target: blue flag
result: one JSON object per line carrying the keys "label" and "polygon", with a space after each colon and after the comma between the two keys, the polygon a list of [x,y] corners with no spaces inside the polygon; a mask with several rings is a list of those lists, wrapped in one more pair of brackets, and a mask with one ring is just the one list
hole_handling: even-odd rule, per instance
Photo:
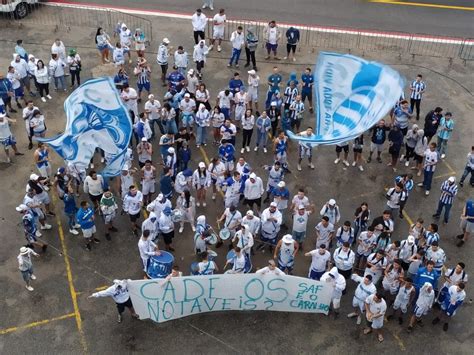
{"label": "blue flag", "polygon": [[128,145],[132,134],[132,124],[128,112],[117,91],[111,78],[98,78],[87,81],[75,90],[66,100],[64,105],[67,121],[64,133],[55,137],[46,139],[38,139],[52,147],[66,162],[72,162],[85,168],[89,163],[97,147],[105,151],[106,163],[106,168],[101,172],[104,177],[110,177],[119,175],[124,164]]}
{"label": "blue flag", "polygon": [[315,73],[315,83],[314,88],[316,100],[316,118],[314,135],[310,137],[301,137],[290,131],[286,131],[290,138],[316,145],[330,145],[344,142],[354,139],[372,127],[382,118],[386,115],[399,99],[403,91],[404,81],[400,74],[388,66],[375,62],[371,62],[351,55],[325,52],[321,52],[318,58]]}

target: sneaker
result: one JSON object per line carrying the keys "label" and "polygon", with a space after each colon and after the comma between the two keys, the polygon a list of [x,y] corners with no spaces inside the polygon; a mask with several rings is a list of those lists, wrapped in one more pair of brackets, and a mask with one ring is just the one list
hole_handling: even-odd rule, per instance
{"label": "sneaker", "polygon": [[31,276],[30,274],[30,278],[33,280],[36,280],[37,279],[35,275],[33,274]]}
{"label": "sneaker", "polygon": [[423,183],[418,183],[417,186],[419,187],[423,187]]}
{"label": "sneaker", "polygon": [[206,202],[203,202],[203,207],[206,207],[207,206]]}
{"label": "sneaker", "polygon": [[409,165],[409,161],[406,161],[405,163],[405,167],[408,167]]}
{"label": "sneaker", "polygon": [[118,232],[118,229],[115,227],[113,226],[109,229],[113,232]]}
{"label": "sneaker", "polygon": [[361,165],[358,167],[361,172],[365,170],[364,169],[362,165]]}
{"label": "sneaker", "polygon": [[198,207],[200,207],[200,202],[197,202],[196,205]]}
{"label": "sneaker", "polygon": [[215,200],[216,198],[216,194],[213,193],[212,196],[212,200]]}
{"label": "sneaker", "polygon": [[370,163],[372,159],[373,158],[369,157],[367,159],[367,163]]}
{"label": "sneaker", "polygon": [[360,325],[362,320],[360,315],[357,316],[356,324],[359,325]]}
{"label": "sneaker", "polygon": [[340,162],[340,158],[337,158],[334,162],[334,164],[338,164]]}
{"label": "sneaker", "polygon": [[132,234],[136,237],[138,237],[138,233],[137,229],[133,229],[132,232]]}
{"label": "sneaker", "polygon": [[302,169],[300,164],[297,164],[297,170],[299,171],[303,170]]}
{"label": "sneaker", "polygon": [[293,58],[293,62],[296,62],[296,58],[294,56]]}
{"label": "sneaker", "polygon": [[250,147],[248,146],[246,146],[246,151],[249,152],[250,152]]}
{"label": "sneaker", "polygon": [[353,168],[354,167],[356,166],[356,162],[354,161],[352,164]]}
{"label": "sneaker", "polygon": [[222,49],[220,45],[217,46],[217,51],[220,52],[221,52]]}
{"label": "sneaker", "polygon": [[270,56],[268,55],[263,59],[268,60],[270,59]]}
{"label": "sneaker", "polygon": [[239,64],[236,64],[235,67],[238,68],[239,68]]}
{"label": "sneaker", "polygon": [[122,318],[123,319],[121,314],[119,314],[118,317],[117,322],[120,323],[122,322]]}
{"label": "sneaker", "polygon": [[69,232],[70,233],[74,235],[78,235],[80,233],[78,231],[74,229],[70,229]]}
{"label": "sneaker", "polygon": [[192,231],[195,232],[196,230],[195,226],[193,225],[191,225]]}
{"label": "sneaker", "polygon": [[357,316],[358,314],[354,312],[347,314],[347,318],[353,318]]}
{"label": "sneaker", "polygon": [[46,97],[51,100],[53,98],[48,94]]}
{"label": "sneaker", "polygon": [[462,188],[464,185],[464,183],[463,182],[459,182],[459,184]]}
{"label": "sneaker", "polygon": [[27,285],[26,288],[29,292],[30,290],[30,292],[34,290],[34,288],[32,287]]}
{"label": "sneaker", "polygon": [[[55,216],[55,213],[51,211],[48,211],[46,214],[46,215],[51,216]],[[46,190],[46,186],[44,186],[44,188],[47,192],[49,190]]]}
{"label": "sneaker", "polygon": [[36,237],[42,237],[42,234],[37,230],[35,234]]}
{"label": "sneaker", "polygon": [[228,65],[227,63],[227,67],[231,67],[231,66],[230,62]]}
{"label": "sneaker", "polygon": [[94,169],[94,165],[92,162],[90,165],[90,169]]}
{"label": "sneaker", "polygon": [[45,97],[41,97],[41,100],[42,102],[46,102],[46,98]]}
{"label": "sneaker", "polygon": [[264,153],[267,153],[267,148],[264,147],[263,149]]}
{"label": "sneaker", "polygon": [[344,160],[343,163],[345,166],[349,167],[350,165],[348,161],[346,160]]}
{"label": "sneaker", "polygon": [[401,163],[404,159],[405,157],[406,156],[402,154],[399,160]]}
{"label": "sneaker", "polygon": [[72,227],[76,229],[77,229],[81,227],[79,223],[78,225],[77,223]]}
{"label": "sneaker", "polygon": [[241,153],[242,155],[245,151],[245,148],[241,148],[240,154]]}
{"label": "sneaker", "polygon": [[13,113],[17,113],[18,111],[14,109],[10,109],[10,112]]}
{"label": "sneaker", "polygon": [[93,241],[95,244],[99,244],[100,242],[100,240],[96,238],[93,238]]}
{"label": "sneaker", "polygon": [[464,244],[465,243],[464,240],[460,240],[456,245],[458,247],[462,247]]}
{"label": "sneaker", "polygon": [[419,176],[421,176],[421,171],[418,171],[416,175]]}
{"label": "sneaker", "polygon": [[43,225],[39,228],[42,230],[49,230],[53,227],[51,225],[47,224]]}
{"label": "sneaker", "polygon": [[399,326],[400,325],[404,324],[403,323],[403,318],[402,317],[398,317]]}
{"label": "sneaker", "polygon": [[407,332],[410,333],[412,332],[413,328],[413,326],[408,326],[407,328]]}
{"label": "sneaker", "polygon": [[101,163],[104,163],[105,162],[105,158],[103,156],[101,159]]}
{"label": "sneaker", "polygon": [[440,318],[438,317],[437,317],[432,320],[432,324],[435,325],[440,322]]}
{"label": "sneaker", "polygon": [[287,60],[288,58],[286,56],[282,59],[284,60]]}
{"label": "sneaker", "polygon": [[430,192],[428,189],[426,192],[425,190],[425,194],[427,197],[430,193]]}
{"label": "sneaker", "polygon": [[91,251],[91,247],[90,244],[86,244],[86,246],[85,247],[87,251]]}
{"label": "sneaker", "polygon": [[313,163],[311,163],[308,165],[310,169],[315,169],[315,167]]}
{"label": "sneaker", "polygon": [[209,51],[212,51],[213,47],[213,45],[210,45],[208,48]]}
{"label": "sneaker", "polygon": [[257,152],[259,148],[257,146],[256,148],[255,146],[254,151]]}
{"label": "sneaker", "polygon": [[181,234],[183,232],[184,228],[184,226],[182,226],[180,227],[178,232]]}
{"label": "sneaker", "polygon": [[377,161],[380,163],[382,163],[382,159],[379,157],[377,157]]}
{"label": "sneaker", "polygon": [[[445,154],[441,154],[441,159],[443,159],[447,156]],[[447,324],[447,323],[446,322],[446,324]]]}

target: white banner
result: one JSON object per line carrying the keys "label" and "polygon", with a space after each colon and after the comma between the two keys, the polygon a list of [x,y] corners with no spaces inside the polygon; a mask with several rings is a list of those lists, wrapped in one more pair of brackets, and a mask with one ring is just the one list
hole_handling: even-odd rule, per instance
{"label": "white banner", "polygon": [[260,310],[328,314],[332,291],[331,287],[320,282],[300,277],[250,274],[221,274],[218,275],[177,277],[167,281],[161,279],[149,280],[138,280],[129,282],[128,287],[135,310],[139,315],[141,319],[149,319],[160,323],[195,314],[210,312],[231,310],[236,311],[255,311]]}

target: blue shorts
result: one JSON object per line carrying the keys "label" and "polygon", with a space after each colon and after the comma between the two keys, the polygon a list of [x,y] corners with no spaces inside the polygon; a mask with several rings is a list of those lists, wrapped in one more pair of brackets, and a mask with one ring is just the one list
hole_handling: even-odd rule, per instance
{"label": "blue shorts", "polygon": [[266,47],[267,51],[271,51],[276,52],[278,45],[279,44],[271,44],[267,42],[266,45]]}
{"label": "blue shorts", "polygon": [[13,135],[10,135],[9,137],[2,139],[0,139],[0,144],[2,144],[5,148],[9,148],[11,146],[16,144],[16,141]]}
{"label": "blue shorts", "polygon": [[229,119],[230,117],[230,109],[228,108],[221,108],[221,113],[224,115],[225,119]]}
{"label": "blue shorts", "polygon": [[15,98],[23,98],[24,96],[24,91],[22,86],[18,87],[20,88],[14,89]]}
{"label": "blue shorts", "polygon": [[312,269],[311,268],[308,277],[309,278],[314,280],[319,281],[322,276],[325,272],[325,271],[318,272]]}
{"label": "blue shorts", "polygon": [[138,91],[141,92],[144,90],[147,90],[145,91],[150,92],[150,82],[148,82],[143,84],[137,83]]}
{"label": "blue shorts", "polygon": [[292,231],[292,235],[295,240],[299,243],[302,243],[306,237],[306,231],[302,232],[300,232]]}

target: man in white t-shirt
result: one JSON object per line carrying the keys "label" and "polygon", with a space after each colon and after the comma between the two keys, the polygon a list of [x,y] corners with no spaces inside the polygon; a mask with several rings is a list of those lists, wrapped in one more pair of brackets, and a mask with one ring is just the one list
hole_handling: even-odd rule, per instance
{"label": "man in white t-shirt", "polygon": [[377,292],[371,295],[366,298],[365,303],[367,326],[364,330],[364,334],[370,334],[374,330],[376,331],[379,342],[382,342],[384,339],[381,330],[382,326],[383,328],[384,317],[387,307],[386,303],[381,293]]}
{"label": "man in white t-shirt", "polygon": [[123,89],[120,95],[125,105],[125,106],[132,116],[132,123],[135,123],[138,118],[138,110],[137,101],[138,97],[137,93],[135,89],[128,86],[130,85],[124,83],[123,88]]}
{"label": "man in white t-shirt", "polygon": [[307,226],[309,215],[314,211],[310,209],[307,210],[304,204],[300,204],[295,212],[293,212],[293,220],[292,235],[294,239],[298,242],[300,250],[303,250],[303,243],[306,237]]}
{"label": "man in white t-shirt", "polygon": [[217,52],[221,52],[222,48],[221,47],[221,43],[224,37],[224,33],[226,18],[225,11],[224,9],[220,9],[218,14],[216,14],[213,18],[213,34],[209,48],[209,52],[210,51],[212,50],[216,40],[217,40]]}
{"label": "man in white t-shirt", "polygon": [[331,247],[332,239],[333,239],[335,230],[334,229],[334,225],[329,222],[329,217],[325,216],[323,216],[321,221],[315,228],[317,237],[316,244],[316,248],[321,247],[322,244],[324,244],[329,248]]}
{"label": "man in white t-shirt", "polygon": [[271,275],[282,276],[286,276],[286,274],[277,267],[275,262],[273,259],[269,259],[271,260],[268,260],[268,266],[265,267],[257,270],[255,273],[255,274],[262,275]]}
{"label": "man in white t-shirt", "polygon": [[281,33],[277,25],[276,26],[276,21],[273,20],[269,22],[269,23],[264,29],[264,33],[263,33],[266,44],[267,55],[266,60],[270,59],[270,53],[273,52],[274,57],[275,61],[281,59],[277,57],[277,51],[278,43],[281,37]]}
{"label": "man in white t-shirt", "polygon": [[311,256],[312,260],[308,275],[308,278],[319,281],[322,275],[326,272],[329,262],[331,258],[331,254],[326,249],[326,245],[321,243],[320,247],[305,254],[305,256]]}
{"label": "man in white t-shirt", "polygon": [[230,114],[231,104],[233,100],[233,93],[228,89],[222,91],[218,93],[216,105],[220,108],[222,114],[224,114],[224,118],[226,119],[230,119]]}
{"label": "man in white t-shirt", "polygon": [[144,109],[148,116],[148,119],[150,127],[152,131],[152,140],[155,136],[155,127],[154,129],[155,124],[157,124],[160,130],[161,134],[164,134],[164,130],[162,125],[160,121],[161,113],[161,105],[159,101],[154,99],[154,95],[150,94],[144,106]]}

